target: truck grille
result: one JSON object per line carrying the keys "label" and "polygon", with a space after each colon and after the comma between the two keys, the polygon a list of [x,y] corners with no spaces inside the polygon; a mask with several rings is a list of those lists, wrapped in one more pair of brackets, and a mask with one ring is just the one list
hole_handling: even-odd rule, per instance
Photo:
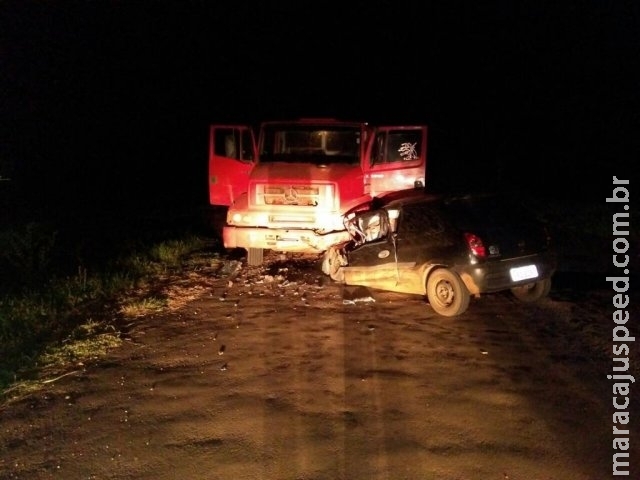
{"label": "truck grille", "polygon": [[258,184],[256,187],[256,195],[255,200],[257,205],[291,205],[315,207],[332,207],[331,189],[329,185],[305,185],[283,184]]}

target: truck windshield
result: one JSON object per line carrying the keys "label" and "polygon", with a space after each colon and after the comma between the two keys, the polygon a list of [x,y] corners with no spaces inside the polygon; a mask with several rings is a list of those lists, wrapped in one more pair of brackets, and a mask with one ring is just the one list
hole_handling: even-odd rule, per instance
{"label": "truck windshield", "polygon": [[341,127],[298,125],[275,125],[265,126],[262,133],[260,149],[260,162],[285,162],[325,164],[331,163],[352,164],[358,164],[360,156],[360,129],[356,127]]}

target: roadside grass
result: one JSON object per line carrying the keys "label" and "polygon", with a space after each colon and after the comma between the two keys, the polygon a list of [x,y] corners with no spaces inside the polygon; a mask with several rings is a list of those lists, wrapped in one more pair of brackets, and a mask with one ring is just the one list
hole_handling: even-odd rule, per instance
{"label": "roadside grass", "polygon": [[134,299],[127,300],[121,307],[120,310],[125,317],[137,317],[145,315],[149,313],[162,311],[167,305],[166,299],[151,297],[152,298]]}
{"label": "roadside grass", "polygon": [[119,249],[112,249],[112,256],[105,261],[81,262],[76,258],[72,260],[64,254],[74,249],[58,241],[58,233],[53,226],[42,223],[30,223],[0,232],[0,390],[3,399],[18,396],[59,378],[41,380],[40,372],[45,369],[53,372],[103,356],[108,350],[118,346],[122,340],[119,324],[120,318],[140,316],[166,307],[166,300],[149,295],[141,299],[136,298],[140,288],[161,276],[185,267],[190,253],[203,249],[210,242],[210,238],[186,230],[178,232],[162,232],[144,240],[119,241]]}

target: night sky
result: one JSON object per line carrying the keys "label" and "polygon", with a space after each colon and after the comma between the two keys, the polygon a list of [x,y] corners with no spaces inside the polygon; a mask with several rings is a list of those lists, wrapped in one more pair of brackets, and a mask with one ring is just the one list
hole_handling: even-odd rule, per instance
{"label": "night sky", "polygon": [[431,135],[428,179],[459,188],[520,188],[536,194],[605,199],[613,175],[629,177],[640,156],[640,4],[632,1],[440,2],[355,1],[331,2],[107,1],[60,2],[0,1],[0,173],[19,204],[52,210],[80,205],[84,208],[121,208],[128,205],[206,205],[208,124],[235,122],[256,124],[264,120],[327,116],[386,124],[429,124]]}

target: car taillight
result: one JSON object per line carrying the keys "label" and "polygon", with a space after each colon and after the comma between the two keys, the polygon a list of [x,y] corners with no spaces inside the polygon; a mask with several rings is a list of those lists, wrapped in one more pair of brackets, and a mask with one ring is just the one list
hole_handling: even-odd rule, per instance
{"label": "car taillight", "polygon": [[486,258],[486,250],[481,238],[474,234],[470,233],[465,233],[464,236],[468,246],[471,251],[476,257],[481,258]]}

